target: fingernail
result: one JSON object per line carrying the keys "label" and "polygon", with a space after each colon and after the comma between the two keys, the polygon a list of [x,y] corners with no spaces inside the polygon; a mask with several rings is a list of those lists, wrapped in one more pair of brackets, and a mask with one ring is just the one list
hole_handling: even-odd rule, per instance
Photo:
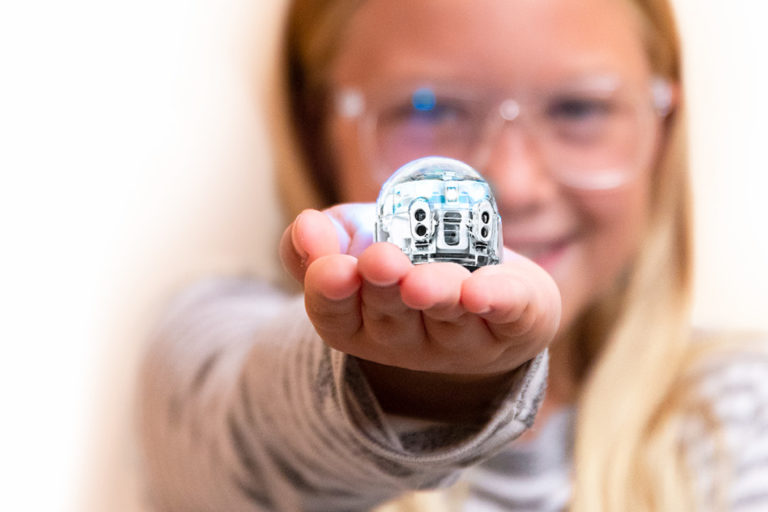
{"label": "fingernail", "polygon": [[297,217],[293,225],[291,232],[291,238],[294,248],[302,260],[303,264],[307,260],[308,254],[303,246],[303,241],[299,235],[298,230],[299,225],[302,221],[303,216],[305,212],[301,212]]}

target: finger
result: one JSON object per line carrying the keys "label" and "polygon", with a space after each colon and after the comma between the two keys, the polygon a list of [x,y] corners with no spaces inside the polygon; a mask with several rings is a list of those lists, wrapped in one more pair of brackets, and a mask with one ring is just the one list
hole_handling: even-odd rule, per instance
{"label": "finger", "polygon": [[402,282],[401,291],[404,303],[414,309],[421,310],[427,318],[443,321],[456,321],[467,312],[461,304],[461,297],[462,283],[470,276],[470,272],[460,265],[453,263],[432,263],[414,266]]}
{"label": "finger", "polygon": [[465,308],[469,311],[480,316],[492,324],[510,324],[518,321],[531,300],[531,291],[525,280],[521,278],[519,269],[510,264],[503,264],[484,267],[478,270],[468,279],[463,283],[461,301]]}
{"label": "finger", "polygon": [[404,354],[413,354],[420,349],[420,343],[424,336],[420,312],[411,309],[403,303],[400,294],[400,282],[413,266],[409,259],[397,246],[387,243],[378,243],[370,246],[360,256],[358,268],[363,282],[360,295],[362,316],[365,333],[376,360],[392,364],[403,361]]}
{"label": "finger", "polygon": [[306,259],[308,265],[319,257],[340,252],[340,245],[338,231],[329,217],[321,212],[309,209],[301,212],[294,222],[290,237],[297,252]]}
{"label": "finger", "polygon": [[352,336],[361,326],[359,298],[360,279],[357,272],[357,259],[348,255],[337,254],[322,256],[309,265],[305,278],[305,305],[307,313],[320,336],[332,346],[336,346],[339,339]]}
{"label": "finger", "polygon": [[306,263],[305,258],[300,255],[293,245],[292,236],[292,223],[283,232],[279,245],[279,256],[285,270],[289,272],[291,276],[302,284],[304,280],[304,274],[306,270]]}
{"label": "finger", "polygon": [[358,266],[359,275],[363,279],[362,292],[362,300],[365,313],[366,321],[378,321],[384,318],[403,314],[409,309],[403,302],[400,295],[400,282],[408,273],[413,266],[408,258],[397,246],[387,243],[378,243],[370,246],[360,255]]}
{"label": "finger", "polygon": [[431,263],[415,266],[401,284],[403,299],[408,305],[422,311],[422,319],[427,342],[434,353],[443,355],[452,354],[449,359],[460,353],[466,353],[475,342],[488,338],[488,330],[483,321],[469,314],[461,304],[461,295],[462,283],[471,275],[467,269],[455,263]]}
{"label": "finger", "polygon": [[485,319],[488,327],[495,336],[502,339],[519,338],[528,335],[533,335],[539,339],[549,341],[556,331],[559,322],[561,309],[559,291],[549,274],[534,263],[519,256],[516,260],[500,265],[484,267],[475,272],[470,278],[465,281],[462,290],[462,304],[470,311]]}
{"label": "finger", "polygon": [[413,266],[408,257],[402,252],[400,248],[393,244],[384,242],[380,242],[372,245],[365,250],[360,256],[358,265],[360,274],[362,278],[370,283],[381,287],[397,285],[404,276],[410,271]]}
{"label": "finger", "polygon": [[330,218],[317,210],[304,210],[285,231],[281,239],[280,248],[280,256],[284,266],[295,279],[302,283],[308,266],[318,258],[325,255],[339,253],[339,238],[336,228]]}

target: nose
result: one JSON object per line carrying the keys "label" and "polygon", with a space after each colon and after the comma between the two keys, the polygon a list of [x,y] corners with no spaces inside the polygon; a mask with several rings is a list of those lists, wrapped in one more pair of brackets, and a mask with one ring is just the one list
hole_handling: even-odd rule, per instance
{"label": "nose", "polygon": [[500,209],[508,214],[521,213],[537,208],[549,200],[557,193],[558,185],[551,177],[540,148],[519,122],[507,120],[491,141],[484,169],[485,178],[491,185]]}

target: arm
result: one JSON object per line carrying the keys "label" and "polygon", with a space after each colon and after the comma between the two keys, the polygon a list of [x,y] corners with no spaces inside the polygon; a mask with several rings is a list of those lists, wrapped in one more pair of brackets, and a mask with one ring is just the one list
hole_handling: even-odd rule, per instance
{"label": "arm", "polygon": [[326,510],[365,509],[410,489],[433,487],[451,482],[459,469],[500,448],[531,424],[546,378],[546,356],[541,356],[511,374],[506,391],[484,423],[431,424],[422,429],[398,430],[380,408],[360,370],[357,360],[324,345],[307,319],[301,298],[292,298],[259,284],[233,280],[212,283],[188,292],[173,309],[158,331],[145,361],[142,383],[142,421],[146,466],[153,505],[157,511]]}
{"label": "arm", "polygon": [[[373,243],[354,223],[361,218],[343,207],[327,213],[307,212],[289,227],[281,245],[282,260],[306,290],[302,301],[250,286],[230,285],[194,294],[173,311],[158,334],[147,357],[143,379],[143,433],[152,497],[159,510],[307,510],[365,509],[408,490],[433,487],[454,481],[459,470],[497,451],[531,424],[546,382],[546,349],[559,320],[559,295],[547,274],[522,258],[470,274],[456,264],[413,266],[395,246]],[[430,420],[421,428],[397,421],[387,412]]]}

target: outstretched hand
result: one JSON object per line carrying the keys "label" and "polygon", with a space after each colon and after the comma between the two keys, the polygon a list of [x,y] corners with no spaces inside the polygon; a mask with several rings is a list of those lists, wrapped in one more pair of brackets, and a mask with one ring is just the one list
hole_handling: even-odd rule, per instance
{"label": "outstretched hand", "polygon": [[[331,347],[357,357],[385,409],[390,402],[395,411],[408,414],[413,407],[422,412],[417,415],[445,416],[446,412],[440,402],[444,392],[455,391],[444,405],[453,408],[461,407],[462,396],[479,407],[496,395],[499,387],[511,372],[547,347],[558,328],[561,308],[559,291],[549,275],[534,263],[507,250],[502,264],[482,267],[472,273],[456,263],[436,263],[413,265],[397,246],[387,243],[371,243],[375,214],[373,204],[343,204],[324,211],[306,210],[286,229],[280,244],[281,258],[285,267],[304,287],[307,314],[321,338]],[[414,386],[428,387],[427,391],[413,390]]]}

